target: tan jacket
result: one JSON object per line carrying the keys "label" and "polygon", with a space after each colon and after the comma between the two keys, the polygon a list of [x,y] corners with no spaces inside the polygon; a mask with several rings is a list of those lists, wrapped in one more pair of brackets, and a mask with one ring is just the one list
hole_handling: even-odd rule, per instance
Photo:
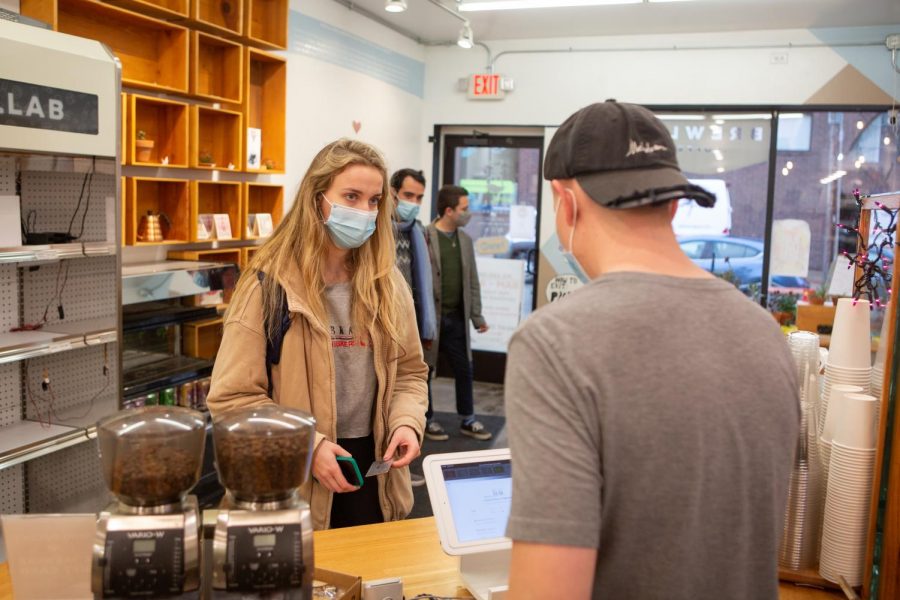
{"label": "tan jacket", "polygon": [[[310,413],[317,419],[316,446],[324,439],[336,441],[336,404],[334,364],[330,333],[314,319],[305,300],[305,292],[296,268],[278,278],[285,291],[292,322],[284,338],[280,363],[272,367],[273,399],[269,399],[265,360],[266,343],[260,285],[256,281],[248,292],[234,298],[224,325],[224,334],[214,367],[207,403],[213,418],[231,409],[273,402]],[[410,426],[422,441],[427,403],[427,368],[423,360],[411,295],[399,272],[394,271],[404,313],[409,318],[400,318],[400,340],[387,340],[378,332],[373,332],[372,339],[378,391],[375,403],[373,430],[377,457],[386,450],[393,432],[402,425]],[[404,519],[412,509],[413,497],[408,468],[400,468],[377,477],[382,512],[386,521]],[[333,494],[310,476],[300,493],[311,505],[314,529],[325,529],[329,526]],[[364,471],[369,465],[359,465]]]}

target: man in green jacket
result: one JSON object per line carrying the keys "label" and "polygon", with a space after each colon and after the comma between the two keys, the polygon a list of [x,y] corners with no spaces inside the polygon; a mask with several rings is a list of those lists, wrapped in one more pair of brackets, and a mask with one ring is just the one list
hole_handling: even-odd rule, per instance
{"label": "man in green jacket", "polygon": [[[431,258],[436,315],[439,322],[438,334],[431,347],[426,349],[425,357],[431,372],[435,371],[439,355],[444,355],[450,363],[455,381],[457,412],[460,417],[460,433],[479,440],[489,440],[492,436],[475,417],[474,410],[472,359],[468,325],[470,321],[480,334],[489,329],[481,312],[480,288],[472,239],[461,229],[470,221],[468,192],[463,187],[446,185],[439,190],[437,202],[438,217],[427,229],[427,239]],[[431,440],[442,441],[449,437],[441,424],[433,420],[433,410],[429,383],[429,406],[426,414],[427,424],[425,435]]]}

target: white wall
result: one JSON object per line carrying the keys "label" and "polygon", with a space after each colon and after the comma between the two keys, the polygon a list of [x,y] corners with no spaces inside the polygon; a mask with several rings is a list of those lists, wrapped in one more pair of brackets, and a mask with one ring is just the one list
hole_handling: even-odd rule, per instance
{"label": "white wall", "polygon": [[[286,204],[292,203],[297,188],[312,158],[327,143],[341,137],[357,138],[378,147],[387,157],[389,172],[404,167],[430,168],[430,160],[426,166],[418,164],[428,137],[421,134],[424,102],[422,98],[368,75],[294,52],[288,52],[287,135]],[[292,0],[291,8],[352,34],[420,61],[425,59],[425,47],[333,2]],[[355,133],[351,125],[354,120],[361,122],[359,134]]]}
{"label": "white wall", "polygon": [[[560,53],[504,55],[497,60],[495,72],[514,79],[516,88],[503,101],[472,101],[455,88],[459,78],[486,71],[487,57],[484,48],[430,47],[426,54],[425,106],[421,136],[431,135],[435,124],[555,126],[580,107],[609,98],[642,104],[715,105],[804,104],[851,63],[889,95],[895,79],[883,41],[887,32],[900,30],[900,26],[819,31],[796,30],[559,39],[486,41],[495,57],[505,50],[561,49]],[[837,42],[876,42],[880,45],[849,48],[830,48],[822,39]],[[871,104],[872,89],[860,90],[856,101]],[[772,64],[773,53],[787,54],[787,64]],[[431,163],[431,146],[424,148],[421,163]],[[568,48],[609,50],[589,53],[565,52]],[[780,49],[764,48],[748,49],[747,46],[784,46]],[[848,100],[854,99],[854,89],[847,89]],[[702,46],[702,50],[672,49]],[[805,44],[821,47],[798,48]]]}

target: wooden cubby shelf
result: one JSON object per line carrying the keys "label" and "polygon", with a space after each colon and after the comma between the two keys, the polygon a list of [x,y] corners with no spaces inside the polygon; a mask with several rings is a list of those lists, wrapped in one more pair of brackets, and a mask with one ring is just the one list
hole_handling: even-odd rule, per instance
{"label": "wooden cubby shelf", "polygon": [[243,48],[240,44],[197,31],[192,32],[191,75],[190,89],[192,95],[209,100],[238,104],[242,103],[243,87]]}
{"label": "wooden cubby shelf", "polygon": [[[188,105],[184,103],[141,95],[131,94],[128,122],[128,133],[127,164],[143,166],[163,166],[183,168],[188,166],[189,130]],[[153,141],[153,147],[147,152],[138,148],[138,138],[141,131],[145,134],[145,141]]]}
{"label": "wooden cubby shelf", "polygon": [[243,114],[238,112],[195,105],[191,107],[192,120],[190,163],[193,168],[241,171]]}
{"label": "wooden cubby shelf", "polygon": [[240,248],[241,252],[241,262],[239,266],[242,271],[248,267],[251,260],[259,248],[259,246],[246,246]]}
{"label": "wooden cubby shelf", "polygon": [[282,185],[253,182],[247,182],[244,189],[243,232],[244,239],[260,239],[259,235],[254,234],[250,228],[250,215],[261,213],[267,213],[272,216],[273,228],[278,226],[283,217],[284,189]]}
{"label": "wooden cubby shelf", "polygon": [[[248,47],[245,59],[246,72],[244,101],[245,113],[245,170],[249,172],[262,173],[283,173],[285,165],[285,120],[287,65],[283,58]],[[258,157],[249,132],[250,127],[261,131]]]}
{"label": "wooden cubby shelf", "polygon": [[[192,181],[192,194],[191,241],[205,241],[212,239],[223,241],[240,239],[240,232],[238,228],[241,221],[241,182],[236,182]],[[227,214],[232,234],[230,238],[211,238],[202,239],[198,237],[198,219],[200,214]],[[234,263],[238,264],[240,258],[239,253],[235,256]]]}
{"label": "wooden cubby shelf", "polygon": [[191,19],[197,27],[221,34],[240,36],[244,29],[242,0],[191,0]]}
{"label": "wooden cubby shelf", "polygon": [[244,11],[244,35],[249,43],[273,49],[286,49],[288,40],[289,0],[246,0]]}
{"label": "wooden cubby shelf", "polygon": [[57,31],[100,41],[108,45],[122,63],[122,83],[127,86],[137,87],[165,92],[188,93],[188,30],[180,26],[118,8],[108,4],[92,0],[21,0],[20,7],[22,14],[48,22]]}
{"label": "wooden cubby shelf", "polygon": [[[125,236],[127,245],[151,245],[182,244],[190,242],[191,206],[188,181],[175,179],[147,178],[133,177],[127,179],[126,210],[126,227]],[[139,238],[139,230],[141,219],[149,213],[161,215],[169,223],[168,232],[164,231],[165,238],[161,241],[149,241]]]}
{"label": "wooden cubby shelf", "polygon": [[185,18],[189,16],[189,0],[105,0],[109,3],[136,12],[160,17],[166,19],[173,19]]}
{"label": "wooden cubby shelf", "polygon": [[221,342],[223,330],[223,320],[220,316],[212,319],[188,322],[182,325],[183,335],[182,350],[184,355],[192,357],[211,360],[215,358]]}

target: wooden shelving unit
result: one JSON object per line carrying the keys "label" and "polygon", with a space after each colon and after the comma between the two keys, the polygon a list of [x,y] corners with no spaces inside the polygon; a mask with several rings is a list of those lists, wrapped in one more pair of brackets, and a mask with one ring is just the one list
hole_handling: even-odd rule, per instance
{"label": "wooden shelving unit", "polygon": [[284,188],[280,185],[256,182],[246,182],[244,192],[244,208],[242,215],[243,239],[260,239],[259,235],[254,235],[248,230],[249,224],[249,215],[260,213],[267,213],[272,215],[273,226],[277,227],[283,217]]}
{"label": "wooden shelving unit", "polygon": [[[189,132],[188,105],[182,102],[141,95],[131,94],[129,98],[127,149],[127,164],[143,166],[164,166],[178,168],[188,167]],[[140,155],[136,145],[139,131],[145,132],[147,140],[152,140],[154,144],[147,157]],[[168,156],[168,163],[162,162]]]}
{"label": "wooden shelving unit", "polygon": [[242,0],[191,0],[191,17],[194,24],[201,28],[221,34],[228,34],[238,36],[242,34],[244,26]]}
{"label": "wooden shelving unit", "polygon": [[184,323],[182,327],[183,340],[182,347],[183,354],[191,357],[207,359],[214,359],[218,351],[221,342],[223,329],[223,320],[220,316],[216,318]]}
{"label": "wooden shelving unit", "polygon": [[246,0],[244,12],[245,19],[244,28],[244,34],[249,43],[273,49],[287,49],[288,33],[287,28],[289,13],[289,0]]}
{"label": "wooden shelving unit", "polygon": [[191,58],[191,73],[190,90],[192,95],[209,100],[234,104],[241,104],[243,95],[243,61],[244,55],[243,48],[240,44],[194,30],[191,34],[192,47]]}
{"label": "wooden shelving unit", "polygon": [[[238,229],[241,222],[241,195],[242,187],[240,182],[192,181],[191,185],[192,189],[191,226],[191,241],[207,241],[199,239],[197,235],[198,225],[198,218],[200,214],[228,214],[232,233],[230,240],[240,239],[240,233]],[[238,264],[239,254],[234,262]]]}
{"label": "wooden shelving unit", "polygon": [[[191,167],[203,169],[240,170],[242,163],[242,127],[243,115],[239,112],[195,105],[190,108],[192,116],[190,161]],[[212,157],[212,163],[201,162],[201,157],[207,154]],[[229,169],[230,164],[233,168]]]}
{"label": "wooden shelving unit", "polygon": [[242,271],[249,266],[250,261],[259,248],[259,246],[246,246],[241,248],[241,261],[239,266]]}
{"label": "wooden shelving unit", "polygon": [[261,130],[261,146],[257,167],[250,167],[252,147],[249,132],[245,138],[245,170],[249,172],[264,173],[283,173],[285,165],[285,116],[287,65],[285,60],[277,56],[251,48],[247,48],[245,59],[246,68],[244,114],[245,128],[256,128]]}
{"label": "wooden shelving unit", "polygon": [[172,19],[185,18],[189,16],[189,0],[105,0],[109,3],[136,12],[160,17],[166,19]]}
{"label": "wooden shelving unit", "polygon": [[[189,191],[189,184],[188,180],[134,177],[127,178],[125,239],[127,244],[136,246],[182,244],[190,242],[191,206]],[[162,242],[150,242],[138,239],[138,230],[141,217],[149,213],[165,215],[170,225],[168,233]]]}
{"label": "wooden shelving unit", "polygon": [[127,142],[128,137],[128,119],[129,109],[128,94],[121,92],[121,116],[120,149],[120,164],[124,165],[127,164],[129,145]]}
{"label": "wooden shelving unit", "polygon": [[178,25],[118,8],[108,4],[92,0],[21,0],[20,7],[22,14],[50,23],[53,28],[58,31],[103,42],[113,51],[122,63],[122,81],[123,85],[165,92],[188,93],[188,30]]}

